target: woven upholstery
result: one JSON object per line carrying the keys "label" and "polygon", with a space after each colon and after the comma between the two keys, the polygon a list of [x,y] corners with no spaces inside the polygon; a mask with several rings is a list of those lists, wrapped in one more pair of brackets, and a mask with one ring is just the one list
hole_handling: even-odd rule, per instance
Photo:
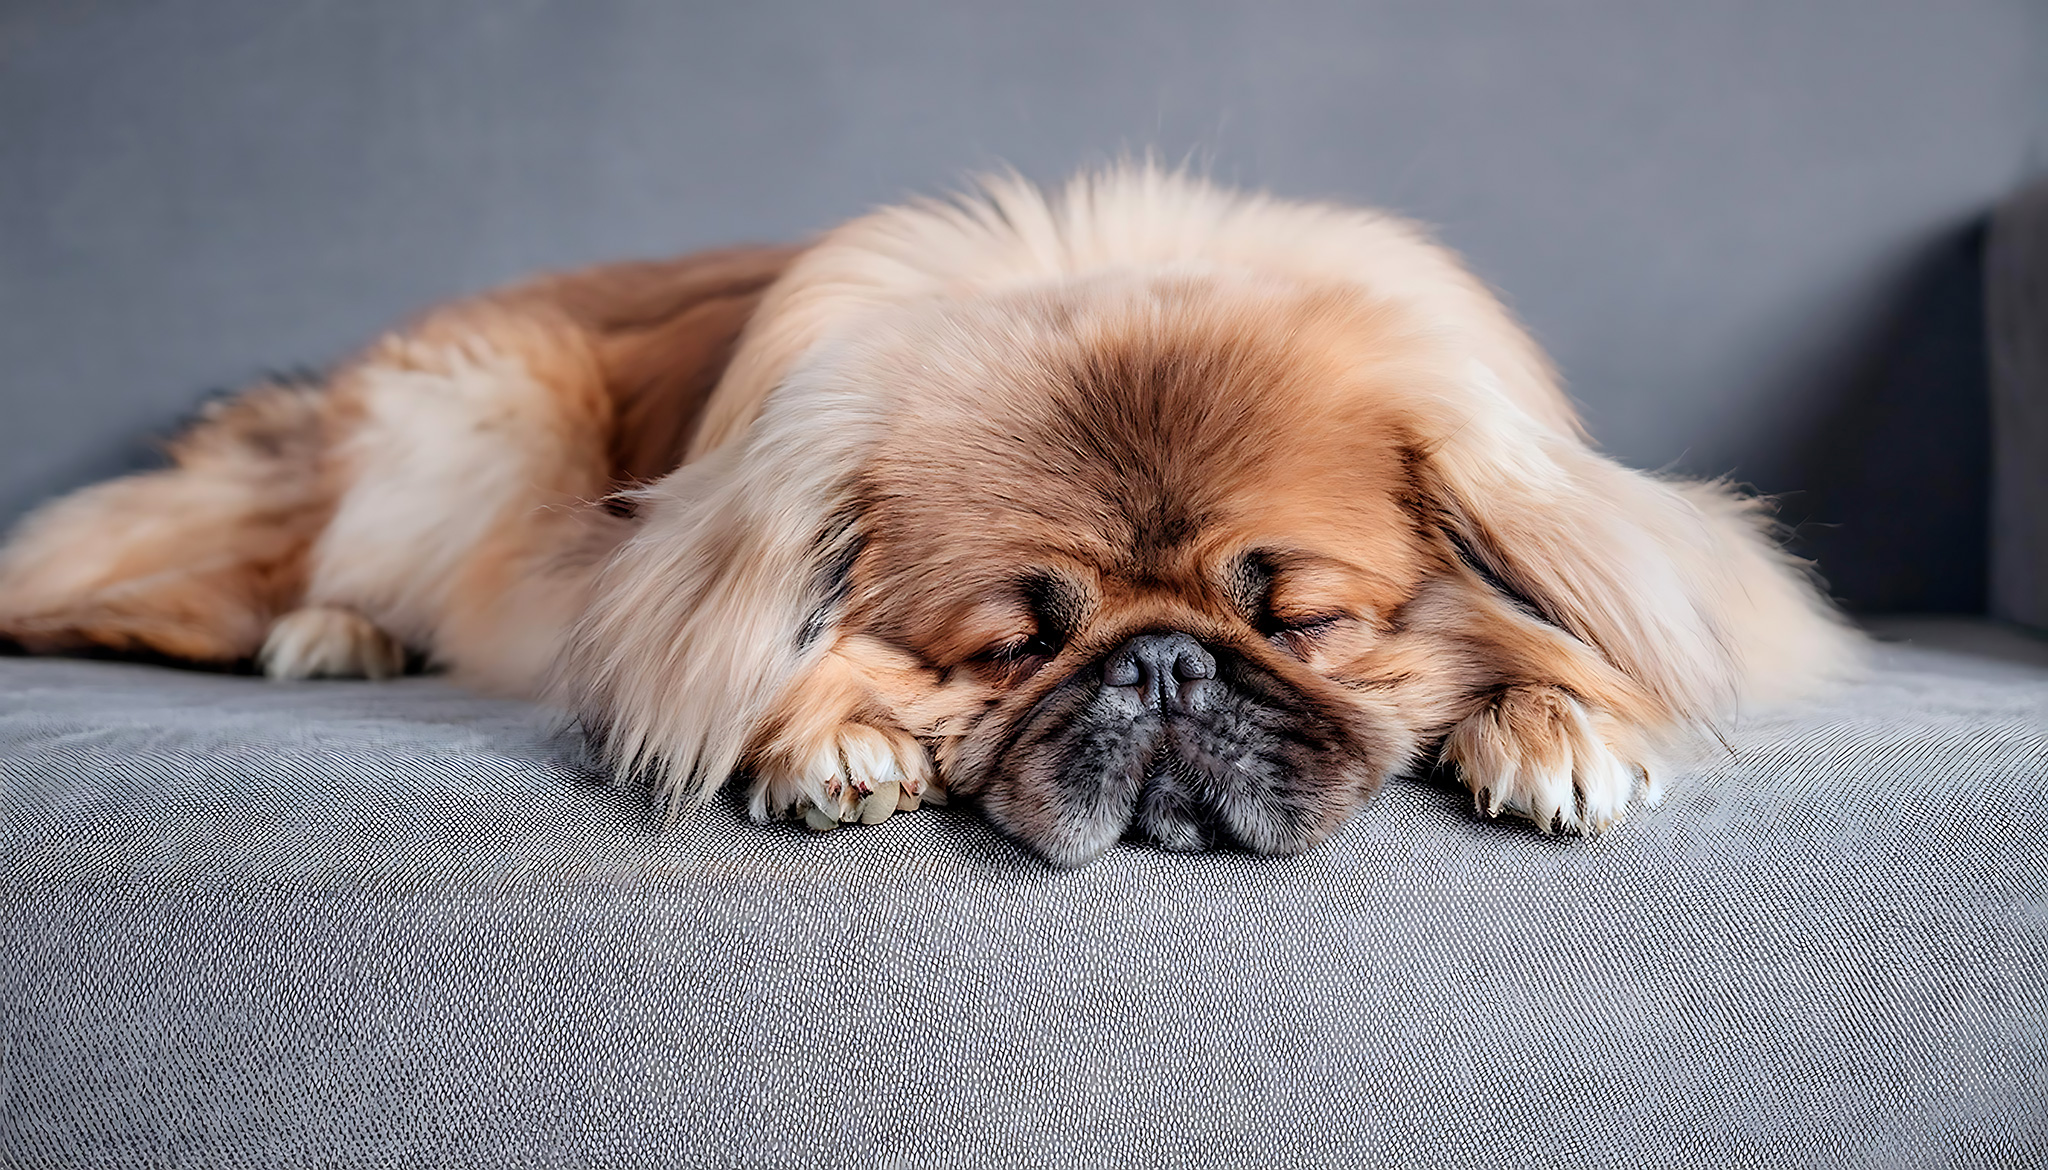
{"label": "woven upholstery", "polygon": [[1397,782],[1324,846],[1291,860],[1121,849],[1073,874],[1047,870],[962,811],[926,811],[822,836],[752,825],[723,804],[659,831],[643,794],[592,775],[575,740],[526,707],[467,696],[439,680],[291,684],[100,662],[0,660],[0,772],[5,772],[4,1117],[0,1161],[16,1166],[500,1166],[1797,1165],[1849,1167],[2034,1164],[2048,1157],[2048,672],[2038,646],[1967,628],[1974,652],[1888,647],[1873,678],[1827,703],[1747,721],[1656,810],[1597,840],[1556,839],[1471,819],[1457,794],[1423,781]]}

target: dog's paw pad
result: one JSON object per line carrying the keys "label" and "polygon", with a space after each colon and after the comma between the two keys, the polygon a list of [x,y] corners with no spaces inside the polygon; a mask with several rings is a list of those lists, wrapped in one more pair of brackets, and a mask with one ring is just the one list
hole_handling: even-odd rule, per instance
{"label": "dog's paw pad", "polygon": [[811,743],[778,745],[755,764],[751,811],[756,820],[792,819],[816,831],[828,831],[844,823],[877,824],[897,812],[916,809],[926,802],[944,803],[927,752],[915,738],[900,730],[848,722]]}
{"label": "dog's paw pad", "polygon": [[1652,796],[1649,764],[1616,745],[1628,741],[1612,718],[1589,710],[1575,698],[1553,687],[1512,687],[1493,704],[1460,723],[1443,744],[1443,759],[1456,767],[1465,786],[1472,792],[1475,812],[1490,818],[1506,814],[1528,818],[1542,832],[1600,833],[1624,817],[1639,789]]}
{"label": "dog's paw pad", "polygon": [[295,610],[274,621],[258,657],[265,674],[274,679],[341,678],[385,679],[403,674],[405,666],[405,649],[391,636],[357,613],[342,608],[318,606]]}

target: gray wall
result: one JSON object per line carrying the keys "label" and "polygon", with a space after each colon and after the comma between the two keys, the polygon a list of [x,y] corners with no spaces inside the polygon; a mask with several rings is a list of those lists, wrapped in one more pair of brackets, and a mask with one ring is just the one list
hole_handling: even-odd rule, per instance
{"label": "gray wall", "polygon": [[1432,222],[1508,295],[1558,357],[1599,438],[1631,463],[1734,476],[1782,493],[1842,593],[1869,607],[1969,609],[1983,597],[1983,363],[1973,243],[1986,208],[2048,159],[2048,6],[2037,0],[1787,0],[1167,3],[1162,0],[720,4],[222,0],[151,6],[57,0],[0,8],[0,520],[53,492],[145,460],[147,433],[171,423],[205,391],[274,367],[330,362],[397,314],[535,267],[800,235],[907,191],[928,190],[1002,159],[1042,179],[1127,148],[1194,156],[1220,177],[1291,194],[1380,203]]}

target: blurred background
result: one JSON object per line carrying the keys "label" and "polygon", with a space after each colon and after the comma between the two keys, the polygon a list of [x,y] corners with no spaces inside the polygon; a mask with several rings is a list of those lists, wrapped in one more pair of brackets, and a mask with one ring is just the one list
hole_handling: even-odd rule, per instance
{"label": "blurred background", "polygon": [[176,5],[10,0],[0,18],[0,523],[56,492],[151,461],[150,441],[208,392],[278,368],[326,365],[413,309],[539,268],[805,236],[870,207],[1005,162],[1044,182],[1129,150],[1188,160],[1222,180],[1301,197],[1379,204],[1428,222],[1507,297],[1556,357],[1598,440],[1631,465],[1733,477],[1775,494],[1839,597],[1865,611],[1977,612],[1985,602],[1987,417],[1981,247],[1988,210],[2048,165],[2048,5],[2038,0],[1570,0],[1554,3],[1335,0],[874,3],[467,0],[194,0]]}

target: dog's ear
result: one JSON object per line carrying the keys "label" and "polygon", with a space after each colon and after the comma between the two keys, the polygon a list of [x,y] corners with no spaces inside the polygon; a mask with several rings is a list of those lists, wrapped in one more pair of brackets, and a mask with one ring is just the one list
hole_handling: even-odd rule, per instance
{"label": "dog's ear", "polygon": [[743,436],[631,495],[640,524],[599,573],[552,690],[555,698],[576,713],[615,768],[650,774],[674,810],[688,798],[708,799],[732,774],[778,699],[830,646],[861,537],[857,493],[858,470],[882,423],[871,396],[833,386],[831,354],[826,353],[770,393],[759,419]]}
{"label": "dog's ear", "polygon": [[1426,494],[1458,552],[1501,592],[1596,650],[1652,694],[1675,721],[1705,720],[1743,699],[1790,692],[1849,665],[1857,643],[1799,563],[1779,550],[1761,503],[1722,484],[1672,481],[1629,469],[1519,410],[1483,370],[1462,418],[1425,446],[1422,468]]}

